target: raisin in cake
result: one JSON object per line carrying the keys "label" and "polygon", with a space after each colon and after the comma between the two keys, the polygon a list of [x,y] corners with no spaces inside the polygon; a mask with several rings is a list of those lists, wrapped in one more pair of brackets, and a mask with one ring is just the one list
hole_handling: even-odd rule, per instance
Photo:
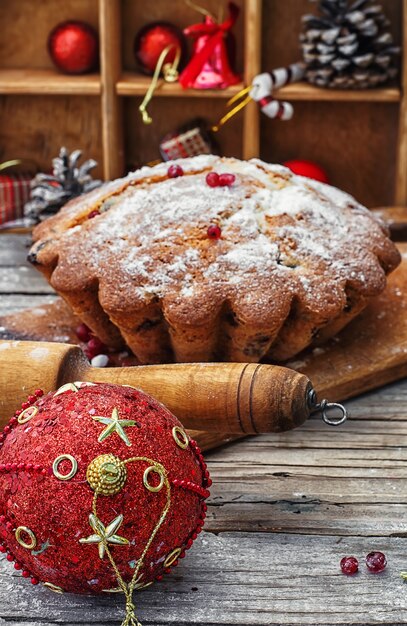
{"label": "raisin in cake", "polygon": [[[206,155],[141,169],[70,202],[57,214],[36,227],[29,258],[83,321],[107,344],[118,348],[126,342],[142,363],[207,361],[211,360],[256,361],[265,356],[277,362],[290,358],[312,343],[331,337],[364,308],[369,299],[384,290],[387,274],[398,265],[400,258],[383,225],[350,196],[334,188],[293,174],[283,166],[267,164],[257,159],[247,161]],[[232,174],[218,179],[209,173]]]}

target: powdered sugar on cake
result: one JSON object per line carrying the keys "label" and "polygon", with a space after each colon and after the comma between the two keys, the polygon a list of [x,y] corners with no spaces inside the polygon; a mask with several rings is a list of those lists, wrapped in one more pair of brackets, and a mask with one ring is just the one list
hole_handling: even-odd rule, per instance
{"label": "powdered sugar on cake", "polygon": [[[68,265],[73,271],[85,258],[88,275],[97,276],[102,288],[108,289],[113,279],[142,300],[154,297],[163,298],[176,291],[186,298],[193,298],[195,291],[201,293],[206,284],[222,287],[227,297],[238,289],[247,276],[257,287],[279,278],[287,279],[288,288],[302,292],[305,299],[311,298],[322,275],[327,276],[330,283],[343,283],[357,271],[351,259],[352,249],[371,251],[371,238],[382,231],[373,217],[350,196],[332,187],[294,175],[287,169],[278,165],[268,165],[256,159],[246,162],[208,155],[178,161],[185,174],[177,178],[167,178],[169,163],[142,169],[93,193],[91,202],[85,199],[85,205],[94,207],[98,199],[100,215],[90,220],[74,222],[59,235],[59,256],[65,271]],[[231,187],[209,187],[204,178],[210,170],[220,173],[229,172],[235,174],[236,180]],[[212,223],[221,227],[221,238],[215,241],[208,238],[207,229]],[[67,207],[64,219],[71,222],[83,208]],[[358,273],[359,282],[366,280],[364,274]],[[56,282],[61,274],[58,270],[53,278]],[[69,259],[63,252],[64,246],[69,252]]]}

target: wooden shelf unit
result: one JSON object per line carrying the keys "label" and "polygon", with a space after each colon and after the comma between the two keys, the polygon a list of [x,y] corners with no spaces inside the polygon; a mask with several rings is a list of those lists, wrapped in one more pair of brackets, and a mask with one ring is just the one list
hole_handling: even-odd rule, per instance
{"label": "wooden shelf unit", "polygon": [[[0,161],[10,158],[34,158],[42,169],[47,169],[62,143],[72,149],[78,146],[101,163],[97,174],[109,179],[122,175],[129,164],[136,165],[159,157],[158,144],[162,136],[198,115],[215,123],[224,112],[226,100],[234,95],[258,73],[299,60],[298,36],[301,15],[313,9],[306,0],[237,0],[241,7],[241,14],[235,29],[237,44],[237,69],[242,73],[242,83],[224,90],[183,90],[179,84],[161,84],[151,103],[155,123],[145,128],[138,112],[138,106],[148,87],[149,78],[137,73],[132,47],[135,34],[144,23],[159,20],[172,22],[182,27],[201,18],[181,0],[169,3],[165,0],[144,3],[139,0],[66,0],[62,5],[55,0],[42,0],[34,12],[31,0],[0,1],[0,22],[4,24],[0,53]],[[259,107],[253,102],[222,129],[218,137],[223,153],[245,158],[260,156],[266,160],[281,162],[290,158],[307,158],[318,161],[328,170],[332,183],[348,190],[368,205],[407,204],[407,103],[404,95],[407,84],[406,46],[404,44],[400,84],[372,90],[348,91],[321,89],[302,83],[286,86],[275,94],[294,103],[295,113],[291,122],[272,121],[260,114]],[[100,72],[83,76],[67,76],[54,69],[45,49],[47,34],[58,22],[68,18],[88,21],[98,29],[100,41]],[[396,41],[407,42],[407,0],[383,0],[382,4],[392,23]],[[219,6],[218,0],[206,0],[201,3],[216,13]]]}
{"label": "wooden shelf unit", "polygon": [[[228,99],[237,94],[244,86],[243,82],[221,90],[207,89],[203,95],[202,90],[188,89],[183,89],[178,82],[172,83],[166,83],[162,81],[159,88],[155,93],[153,97],[168,97],[168,96],[185,98],[213,98]],[[116,93],[120,96],[144,96],[151,81],[149,77],[139,75],[135,75],[129,72],[124,72],[116,83]]]}
{"label": "wooden shelf unit", "polygon": [[285,86],[274,93],[280,99],[285,99],[291,101],[318,101],[341,102],[399,102],[402,96],[401,91],[398,87],[387,87],[379,89],[361,90],[346,90],[319,88],[308,83],[304,82],[300,82]]}
{"label": "wooden shelf unit", "polygon": [[51,69],[2,69],[0,72],[0,94],[25,95],[40,95],[44,94],[53,95],[101,95],[101,80],[99,74],[90,74],[78,76],[68,76]]}

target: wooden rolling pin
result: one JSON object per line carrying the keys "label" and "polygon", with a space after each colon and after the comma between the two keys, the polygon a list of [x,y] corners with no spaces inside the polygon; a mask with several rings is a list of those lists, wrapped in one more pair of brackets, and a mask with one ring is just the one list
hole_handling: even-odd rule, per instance
{"label": "wooden rolling pin", "polygon": [[[44,392],[53,391],[65,383],[77,381],[104,382],[129,385],[139,388],[155,397],[169,408],[183,423],[186,428],[217,432],[240,433],[276,432],[291,429],[302,424],[314,410],[321,410],[326,423],[335,424],[346,420],[346,412],[342,405],[323,403],[317,404],[316,395],[308,378],[304,375],[284,367],[260,364],[228,363],[210,363],[157,365],[116,368],[92,368],[79,347],[66,344],[18,341],[0,341],[0,425],[5,423],[35,389],[41,388]],[[332,407],[339,407],[341,411],[340,419],[330,420],[326,415],[326,410]]]}

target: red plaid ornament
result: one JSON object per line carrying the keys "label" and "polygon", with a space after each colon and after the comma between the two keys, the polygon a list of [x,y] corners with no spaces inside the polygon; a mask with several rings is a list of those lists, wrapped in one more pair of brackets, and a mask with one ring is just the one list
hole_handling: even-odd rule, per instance
{"label": "red plaid ornament", "polygon": [[18,219],[23,217],[23,212],[24,204],[30,199],[30,184],[33,174],[17,173],[11,174],[0,174],[0,224]]}

